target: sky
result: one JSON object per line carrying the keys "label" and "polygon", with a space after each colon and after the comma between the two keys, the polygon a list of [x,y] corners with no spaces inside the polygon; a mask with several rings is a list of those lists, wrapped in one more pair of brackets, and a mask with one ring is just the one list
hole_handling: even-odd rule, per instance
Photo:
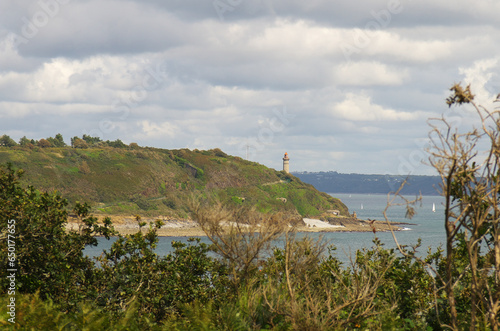
{"label": "sky", "polygon": [[500,0],[419,0],[328,1],[324,0],[45,0],[1,0],[0,5],[0,135],[6,134],[17,141],[24,136],[38,140],[61,133],[68,144],[71,137],[86,135],[165,149],[219,149],[281,171],[283,154],[288,152],[291,171],[337,171],[343,173],[388,174],[434,174],[433,169],[421,162],[427,158],[429,118],[447,116],[460,126],[474,124],[475,118],[471,108],[448,108],[445,100],[453,83],[471,84],[477,102],[491,109],[493,99],[500,91]]}

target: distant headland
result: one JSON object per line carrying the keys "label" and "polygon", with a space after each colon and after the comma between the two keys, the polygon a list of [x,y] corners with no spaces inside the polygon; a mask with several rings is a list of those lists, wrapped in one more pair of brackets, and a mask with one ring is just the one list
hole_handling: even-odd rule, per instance
{"label": "distant headland", "polygon": [[231,207],[247,206],[263,213],[272,212],[284,213],[291,218],[318,217],[327,210],[338,210],[340,215],[349,216],[349,210],[340,200],[318,190],[288,172],[288,156],[283,157],[284,171],[278,171],[260,164],[229,155],[217,148],[209,150],[197,150],[181,149],[171,150],[139,146],[135,143],[125,144],[120,140],[106,141],[86,135],[71,138],[71,144],[67,145],[62,136],[58,135],[37,141],[24,137],[17,143],[5,135],[0,138],[0,163],[10,163],[16,168],[25,169],[22,182],[42,190],[59,192],[72,203],[78,201],[91,203],[94,213],[105,215],[140,215],[144,217],[163,217],[167,219],[187,219],[189,215],[189,201],[194,196],[214,196],[225,205]]}
{"label": "distant headland", "polygon": [[351,193],[374,194],[385,194],[396,191],[406,178],[407,183],[400,192],[404,195],[413,195],[421,193],[423,195],[439,195],[439,185],[441,181],[439,176],[428,176],[412,175],[408,176],[390,175],[364,174],[345,174],[334,171],[326,172],[292,172],[293,175],[299,178],[304,182],[311,184],[320,191],[331,193]]}

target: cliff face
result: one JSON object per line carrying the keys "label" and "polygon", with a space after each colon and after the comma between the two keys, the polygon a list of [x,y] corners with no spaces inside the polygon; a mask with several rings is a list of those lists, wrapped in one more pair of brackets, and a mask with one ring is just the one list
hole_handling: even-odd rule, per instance
{"label": "cliff face", "polygon": [[346,216],[349,210],[339,200],[317,190],[312,186],[289,174],[271,169],[257,163],[227,155],[218,149],[205,151],[183,149],[179,150],[169,150],[149,148],[117,148],[107,147],[79,149],[69,147],[24,149],[20,147],[0,147],[0,163],[10,162],[17,168],[25,169],[24,182],[43,190],[56,190],[71,201],[89,201],[97,211],[112,214],[127,214],[162,215],[176,217],[187,217],[187,201],[191,195],[208,194],[215,195],[225,203],[236,206],[243,204],[253,205],[259,210],[265,212],[278,212],[297,213],[303,216],[316,216],[328,209],[336,209]]}

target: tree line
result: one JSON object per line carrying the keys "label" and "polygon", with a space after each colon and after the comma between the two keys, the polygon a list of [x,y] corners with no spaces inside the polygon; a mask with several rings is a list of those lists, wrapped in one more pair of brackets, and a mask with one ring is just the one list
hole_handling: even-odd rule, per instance
{"label": "tree line", "polygon": [[[65,147],[69,146],[66,144],[62,135],[59,133],[53,137],[43,138],[39,140],[30,139],[24,136],[17,142],[9,136],[5,134],[0,137],[0,146],[7,147],[15,147],[17,146],[32,149],[36,147],[42,148],[57,147]],[[139,148],[138,144],[133,142],[127,145],[119,139],[113,141],[107,140],[105,141],[98,137],[93,137],[85,134],[80,138],[75,136],[70,139],[70,146],[73,148],[105,147],[122,148]]]}

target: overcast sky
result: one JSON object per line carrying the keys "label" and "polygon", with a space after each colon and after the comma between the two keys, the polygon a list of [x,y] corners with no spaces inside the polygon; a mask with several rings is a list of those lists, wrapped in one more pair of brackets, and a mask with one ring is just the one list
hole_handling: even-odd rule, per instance
{"label": "overcast sky", "polygon": [[427,139],[429,117],[452,116],[460,123],[470,123],[471,110],[448,109],[444,101],[453,82],[470,83],[480,102],[490,108],[494,95],[500,93],[500,0],[418,0],[363,1],[291,0],[138,0],[134,1],[104,0],[1,0],[0,5],[0,134],[7,134],[17,141],[23,136],[36,139],[51,137],[60,132],[68,144],[71,137],[86,134],[104,139],[168,149],[203,149],[220,148],[228,154],[240,156],[281,170],[283,153],[289,152],[291,171],[336,171],[346,173],[411,174],[433,174],[432,169],[421,164]]}

